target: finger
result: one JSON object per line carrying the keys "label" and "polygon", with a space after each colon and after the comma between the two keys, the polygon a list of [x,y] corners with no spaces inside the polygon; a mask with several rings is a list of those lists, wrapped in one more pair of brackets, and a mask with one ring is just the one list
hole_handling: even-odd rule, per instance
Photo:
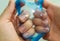
{"label": "finger", "polygon": [[33,20],[33,24],[37,26],[47,26],[48,24],[48,19],[42,20],[39,18],[34,18]]}
{"label": "finger", "polygon": [[15,22],[12,22],[17,33],[19,36],[20,33],[18,29],[19,25],[20,27],[20,23],[18,17],[18,15],[15,20],[13,21]]}
{"label": "finger", "polygon": [[42,21],[42,26],[48,26],[49,25],[49,21],[50,20],[46,19]]}
{"label": "finger", "polygon": [[49,6],[53,6],[50,0],[44,0],[43,7],[47,9]]}
{"label": "finger", "polygon": [[10,21],[14,23],[15,22],[17,17],[16,14],[16,8],[13,12],[13,13],[10,18]]}
{"label": "finger", "polygon": [[19,28],[20,33],[24,33],[25,32],[31,28],[33,24],[31,20],[27,20],[24,24],[22,24]]}
{"label": "finger", "polygon": [[33,20],[33,24],[36,25],[41,25],[42,21],[40,18],[34,18]]}
{"label": "finger", "polygon": [[36,32],[40,33],[44,32],[42,33],[46,33],[49,32],[49,27],[48,26],[46,27],[40,26],[36,26],[35,29]]}
{"label": "finger", "polygon": [[42,10],[44,11],[41,11],[37,9],[34,14],[34,17],[37,18],[46,19],[47,18],[47,14],[45,9]]}
{"label": "finger", "polygon": [[25,22],[29,17],[29,12],[25,11],[24,10],[20,16],[19,15],[19,19],[21,22]]}
{"label": "finger", "polygon": [[26,32],[23,34],[23,37],[26,39],[34,35],[35,31],[32,27],[31,29],[30,29]]}
{"label": "finger", "polygon": [[15,9],[15,4],[13,0],[10,0],[8,6],[4,11],[2,15],[2,18],[7,19],[5,18],[9,19],[13,13],[13,12]]}

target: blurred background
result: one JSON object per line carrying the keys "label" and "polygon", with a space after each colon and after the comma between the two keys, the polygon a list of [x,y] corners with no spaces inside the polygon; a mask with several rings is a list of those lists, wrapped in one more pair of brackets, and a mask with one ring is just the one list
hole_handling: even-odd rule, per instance
{"label": "blurred background", "polygon": [[[0,15],[1,15],[5,8],[8,6],[9,0],[0,0]],[[49,0],[50,2],[56,5],[60,6],[60,0]],[[29,10],[28,6],[24,6],[25,9],[30,11],[32,10]],[[38,41],[46,41],[48,40],[43,40],[42,38]],[[34,2],[34,0],[26,0],[29,1]],[[32,18],[32,14],[30,12],[31,16]]]}

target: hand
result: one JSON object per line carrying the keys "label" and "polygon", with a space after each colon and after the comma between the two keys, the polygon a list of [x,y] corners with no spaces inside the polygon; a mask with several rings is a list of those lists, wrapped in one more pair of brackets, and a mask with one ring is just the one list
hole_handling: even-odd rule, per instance
{"label": "hand", "polygon": [[[29,13],[27,11],[23,11],[22,14],[19,16],[16,15],[15,4],[14,0],[10,0],[10,2],[7,8],[4,10],[3,14],[0,16],[0,41],[25,41],[23,37],[26,37],[26,38],[34,34],[35,33],[34,29],[32,28],[32,25],[33,25],[32,21],[29,19]],[[22,36],[24,36],[22,37]],[[23,6],[23,5],[22,5]]]}
{"label": "hand", "polygon": [[[50,41],[60,41],[60,21],[59,23],[60,19],[60,7],[54,5],[47,0],[44,0],[44,2],[43,6],[46,10],[48,15],[48,19],[50,27],[50,32],[47,34],[46,35],[44,38],[44,39],[48,39]],[[38,18],[35,18],[35,21],[37,21],[33,23],[38,25],[41,23],[40,21],[42,20]],[[37,28],[36,31],[40,32],[38,30],[40,30],[42,27],[40,26],[40,29],[39,28],[39,27],[35,27]],[[38,13],[34,15],[36,16],[34,17],[37,17]],[[47,16],[42,16],[45,18]],[[37,12],[37,11],[36,10],[36,12]],[[40,12],[40,14],[41,14],[41,13]],[[40,18],[41,18],[41,17],[40,16]],[[38,24],[38,23],[39,23],[39,24]]]}

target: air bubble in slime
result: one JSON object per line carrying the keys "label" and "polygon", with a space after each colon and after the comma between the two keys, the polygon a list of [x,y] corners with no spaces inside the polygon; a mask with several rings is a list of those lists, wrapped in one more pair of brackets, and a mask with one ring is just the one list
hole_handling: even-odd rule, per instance
{"label": "air bubble in slime", "polygon": [[[29,2],[25,0],[16,0],[16,9],[18,13],[18,15],[20,15],[22,11],[21,12],[21,8],[20,3],[22,3],[26,5],[31,9],[33,10],[33,12],[37,9],[39,9],[42,13],[43,8],[42,5],[44,1],[45,0],[38,0],[35,2]],[[40,33],[36,33],[32,36],[27,39],[30,39],[32,41],[37,41],[45,35],[47,33],[42,33],[44,32]]]}

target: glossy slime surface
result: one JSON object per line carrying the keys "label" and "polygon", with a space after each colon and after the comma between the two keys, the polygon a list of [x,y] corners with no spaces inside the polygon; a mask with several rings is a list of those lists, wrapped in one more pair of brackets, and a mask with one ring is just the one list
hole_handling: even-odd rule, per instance
{"label": "glossy slime surface", "polygon": [[25,4],[25,1],[23,0],[16,0],[15,5],[17,6],[15,6],[18,13],[18,17],[20,15],[22,11],[21,10],[21,6],[20,5],[21,3]]}
{"label": "glossy slime surface", "polygon": [[[37,0],[37,2],[28,2],[25,0],[16,0],[16,9],[18,13],[19,16],[21,13],[21,8],[20,4],[21,2],[25,4],[26,6],[27,4],[30,8],[34,9],[35,8],[30,5],[37,5],[39,10],[42,11],[43,9],[42,5],[44,1],[45,0]],[[37,41],[47,33],[35,33],[34,35],[28,38],[29,39],[31,39],[31,41]]]}

